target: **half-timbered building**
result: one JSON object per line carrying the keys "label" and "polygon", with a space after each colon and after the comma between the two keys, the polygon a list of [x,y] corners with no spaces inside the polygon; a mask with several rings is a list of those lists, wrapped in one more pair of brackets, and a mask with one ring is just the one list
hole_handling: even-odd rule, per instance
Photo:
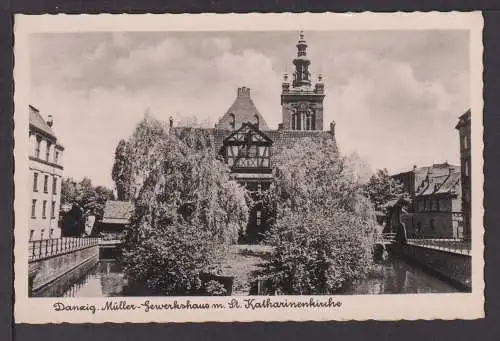
{"label": "half-timbered building", "polygon": [[[293,79],[289,81],[289,75],[285,73],[282,85],[281,103],[282,107],[282,120],[277,129],[269,129],[264,117],[257,108],[251,97],[250,88],[244,87],[238,88],[236,99],[223,116],[219,119],[214,128],[202,128],[176,127],[170,120],[170,131],[180,136],[185,129],[201,130],[210,136],[214,144],[215,150],[230,168],[232,178],[242,185],[255,197],[258,193],[268,189],[273,180],[273,169],[283,162],[281,156],[283,151],[292,147],[296,144],[312,140],[318,142],[326,139],[335,141],[335,122],[330,123],[329,130],[323,130],[323,101],[325,96],[323,80],[319,75],[317,82],[313,86],[309,69],[310,62],[306,55],[307,44],[301,32],[297,47],[297,56],[293,61],[295,68]],[[258,203],[251,209],[245,235],[243,241],[249,243],[255,242],[260,240],[268,227],[268,215]]]}

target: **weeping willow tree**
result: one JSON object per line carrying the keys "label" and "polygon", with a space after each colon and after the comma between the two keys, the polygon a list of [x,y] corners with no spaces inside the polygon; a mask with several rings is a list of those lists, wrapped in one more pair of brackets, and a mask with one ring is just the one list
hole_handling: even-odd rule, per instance
{"label": "weeping willow tree", "polygon": [[225,257],[231,244],[235,242],[246,224],[248,215],[247,192],[229,177],[229,170],[225,164],[217,159],[212,137],[204,131],[188,129],[179,134],[169,134],[159,122],[147,116],[138,126],[134,134],[128,142],[129,158],[131,173],[131,186],[136,194],[133,199],[136,209],[125,242],[123,260],[127,277],[135,283],[139,283],[162,294],[175,295],[198,293],[202,288],[201,273],[216,271],[220,263]]}
{"label": "weeping willow tree", "polygon": [[271,274],[270,279],[274,289],[287,294],[326,294],[335,292],[348,281],[361,277],[369,268],[372,263],[372,248],[376,233],[373,206],[365,195],[355,171],[343,157],[339,155],[333,142],[329,140],[321,141],[310,140],[286,151],[282,156],[283,161],[275,173],[275,181],[269,192],[268,202],[275,203],[276,219],[266,241],[275,247],[275,252],[268,265]]}

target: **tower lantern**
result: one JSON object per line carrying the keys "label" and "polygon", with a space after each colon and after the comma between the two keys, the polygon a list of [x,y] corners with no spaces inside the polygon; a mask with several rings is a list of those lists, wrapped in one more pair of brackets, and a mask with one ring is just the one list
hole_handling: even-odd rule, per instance
{"label": "tower lantern", "polygon": [[304,37],[302,30],[300,33],[299,40],[296,46],[297,48],[297,57],[292,61],[295,66],[294,79],[293,83],[293,87],[307,86],[311,85],[309,69],[310,61],[307,57],[307,44]]}

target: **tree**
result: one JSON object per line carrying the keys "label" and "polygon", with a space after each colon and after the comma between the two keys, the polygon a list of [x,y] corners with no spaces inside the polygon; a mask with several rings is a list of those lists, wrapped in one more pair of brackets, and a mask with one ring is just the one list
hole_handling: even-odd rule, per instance
{"label": "tree", "polygon": [[136,210],[126,236],[123,261],[126,274],[131,282],[144,284],[148,289],[165,294],[190,294],[199,292],[203,285],[200,275],[205,272],[214,272],[227,253],[229,245],[236,241],[246,223],[248,215],[247,198],[245,190],[235,182],[230,180],[228,167],[217,159],[212,137],[203,132],[192,129],[188,129],[178,135],[170,134],[158,130],[161,125],[158,121],[148,118],[140,123],[129,143],[132,157],[141,159],[140,163],[133,164],[132,181],[138,188],[138,194],[134,201]]}
{"label": "tree", "polygon": [[287,294],[324,294],[333,293],[348,281],[361,277],[371,264],[373,243],[376,231],[372,205],[364,195],[354,170],[348,167],[345,159],[339,155],[332,141],[310,141],[293,147],[282,155],[283,163],[278,166],[268,200],[276,203],[276,220],[266,241],[275,247],[275,251],[268,265],[270,279],[274,289]]}
{"label": "tree", "polygon": [[105,187],[101,186],[93,187],[91,179],[84,177],[78,184],[73,178],[66,178],[62,180],[61,189],[61,203],[71,205],[71,210],[63,215],[62,236],[78,236],[83,233],[85,221],[89,216],[95,216],[96,221],[101,221],[104,213],[104,208],[106,201],[114,199],[113,191]]}
{"label": "tree", "polygon": [[114,164],[112,170],[112,178],[115,183],[116,188],[117,192],[117,199],[120,200],[126,201],[130,200],[131,195],[130,190],[131,164],[129,156],[127,155],[129,147],[127,143],[124,139],[121,139],[118,144],[115,151],[115,159]]}
{"label": "tree", "polygon": [[384,210],[384,205],[385,205],[392,200],[402,197],[407,197],[408,195],[404,190],[403,185],[391,177],[386,169],[379,169],[375,174],[371,176],[368,182],[365,186],[365,191],[377,210],[382,211]]}

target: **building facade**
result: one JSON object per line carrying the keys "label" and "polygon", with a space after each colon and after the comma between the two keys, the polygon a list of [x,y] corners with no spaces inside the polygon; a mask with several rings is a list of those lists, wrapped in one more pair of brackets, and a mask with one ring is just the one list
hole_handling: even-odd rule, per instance
{"label": "building facade", "polygon": [[28,108],[29,112],[29,139],[30,145],[29,164],[30,178],[29,187],[30,195],[31,215],[29,225],[29,240],[35,240],[55,238],[60,237],[61,233],[59,226],[59,212],[61,193],[61,185],[63,173],[62,159],[64,148],[58,141],[52,129],[53,123],[52,115],[48,115],[47,121],[43,118],[38,109],[30,105]]}
{"label": "building facade", "polygon": [[471,112],[470,109],[459,117],[459,121],[455,128],[459,131],[461,170],[462,198],[462,206],[464,226],[464,239],[470,239],[471,235]]}
{"label": "building facade", "polygon": [[394,175],[393,178],[403,184],[404,190],[410,194],[411,202],[408,208],[407,213],[403,218],[408,236],[435,238],[463,238],[463,221],[461,205],[462,196],[460,167],[444,163],[442,164],[437,164],[427,167],[416,167],[411,171]]}
{"label": "building facade", "polygon": [[[175,127],[171,120],[170,125],[170,132],[181,136],[186,129],[202,130],[213,139],[216,151],[230,168],[232,178],[245,187],[255,199],[259,193],[268,189],[273,180],[273,169],[282,163],[280,156],[283,151],[292,147],[297,143],[317,142],[328,140],[332,141],[335,149],[335,122],[331,123],[328,130],[323,130],[323,100],[325,96],[324,85],[320,75],[317,83],[313,85],[309,70],[310,62],[306,57],[307,44],[301,32],[297,47],[297,56],[293,61],[295,68],[291,84],[286,73],[282,85],[281,103],[282,107],[282,122],[277,129],[270,129],[263,116],[256,107],[251,97],[251,92],[249,88],[243,87],[238,88],[235,99],[233,103],[212,129],[181,127]],[[243,242],[248,243],[259,241],[263,236],[268,227],[269,213],[257,204],[250,212],[245,235],[241,237]]]}

